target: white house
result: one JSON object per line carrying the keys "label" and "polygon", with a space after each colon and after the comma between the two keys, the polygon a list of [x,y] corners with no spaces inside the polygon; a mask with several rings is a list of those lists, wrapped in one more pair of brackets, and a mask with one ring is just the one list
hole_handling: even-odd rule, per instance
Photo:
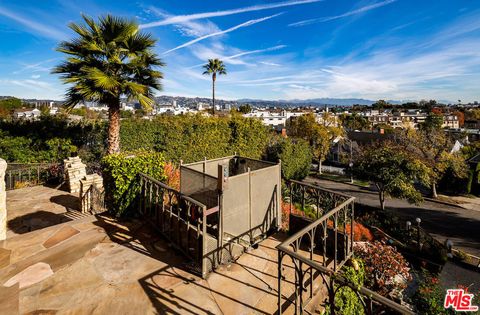
{"label": "white house", "polygon": [[26,109],[16,110],[13,115],[13,118],[16,119],[31,120],[35,120],[39,118],[41,114],[41,111],[38,109],[37,108],[30,110],[31,109]]}

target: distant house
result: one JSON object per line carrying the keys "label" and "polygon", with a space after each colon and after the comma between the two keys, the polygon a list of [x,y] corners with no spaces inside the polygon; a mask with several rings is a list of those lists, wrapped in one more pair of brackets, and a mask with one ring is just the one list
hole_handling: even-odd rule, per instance
{"label": "distant house", "polygon": [[349,164],[351,158],[355,156],[359,153],[360,149],[359,144],[355,141],[351,141],[350,139],[342,137],[338,137],[338,138],[334,140],[326,159],[327,164],[331,164],[339,166],[345,166]]}
{"label": "distant house", "polygon": [[13,115],[13,118],[19,120],[37,120],[41,116],[41,112],[40,110],[35,108],[36,109],[24,109],[16,110]]}
{"label": "distant house", "polygon": [[468,129],[480,129],[480,119],[468,119],[470,120],[465,120],[465,122],[464,127]]}
{"label": "distant house", "polygon": [[459,128],[459,123],[458,116],[454,115],[444,115],[444,118],[442,127],[445,128],[452,128],[454,129]]}

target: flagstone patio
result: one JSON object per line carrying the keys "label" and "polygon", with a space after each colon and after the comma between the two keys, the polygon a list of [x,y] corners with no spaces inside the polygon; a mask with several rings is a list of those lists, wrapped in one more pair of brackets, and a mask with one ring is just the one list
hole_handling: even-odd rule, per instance
{"label": "flagstone patio", "polygon": [[[0,304],[6,313],[35,314],[274,314],[277,310],[277,252],[275,247],[286,235],[278,234],[263,241],[257,248],[245,253],[234,263],[220,268],[204,279],[188,272],[188,264],[183,256],[170,247],[149,225],[139,220],[119,222],[107,216],[91,216],[67,222],[9,238],[0,243]],[[282,288],[285,298],[292,298],[294,275],[294,268],[286,262],[283,273],[286,277]],[[292,313],[292,307],[290,303],[285,303],[285,313]]]}
{"label": "flagstone patio", "polygon": [[45,186],[35,186],[7,191],[7,238],[22,234],[86,216],[80,212],[80,203],[78,194],[72,194],[66,191],[61,190]]}

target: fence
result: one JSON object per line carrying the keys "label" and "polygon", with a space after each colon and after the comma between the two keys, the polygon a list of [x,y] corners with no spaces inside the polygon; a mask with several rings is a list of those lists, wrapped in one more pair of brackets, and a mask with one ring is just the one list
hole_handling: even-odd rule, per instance
{"label": "fence", "polygon": [[281,225],[280,210],[281,180],[280,164],[263,161],[239,156],[230,156],[217,159],[200,161],[181,166],[181,192],[203,203],[209,208],[218,207],[219,233],[219,242],[221,246],[231,241],[240,242],[248,246],[261,240],[267,233]]}
{"label": "fence", "polygon": [[197,273],[205,277],[210,269],[207,265],[208,256],[206,258],[208,237],[207,232],[207,209],[205,205],[156,180],[145,174],[139,174],[140,187],[138,203],[138,211],[146,219],[166,238],[171,242],[173,246],[179,250],[193,262],[192,271]]}
{"label": "fence", "polygon": [[[341,272],[337,274],[341,267],[353,254],[353,246],[354,198],[346,195],[337,193],[312,185],[296,181],[289,181],[290,217],[290,230],[294,234],[277,246],[278,254],[278,313],[282,314],[283,307],[282,283],[293,283],[294,287],[292,296],[286,298],[286,303],[294,304],[296,314],[302,314],[304,309],[322,287],[327,288],[328,298],[331,314],[337,314],[335,299],[340,287],[349,287],[359,298],[366,314],[378,314],[385,310],[389,313],[413,314],[410,310],[363,287],[357,288],[342,277]],[[293,267],[293,279],[288,279],[288,273],[283,269]],[[285,257],[289,257],[292,263],[286,266]],[[292,213],[294,208],[297,214]],[[303,216],[298,214],[303,212]]]}
{"label": "fence", "polygon": [[210,208],[218,206],[217,178],[197,170],[187,167],[181,166],[180,171],[180,191],[184,194],[193,198]]}
{"label": "fence", "polygon": [[51,181],[58,183],[63,179],[63,166],[58,163],[33,163],[27,164],[13,163],[9,163],[5,174],[6,190],[11,190],[31,186],[41,185]]}

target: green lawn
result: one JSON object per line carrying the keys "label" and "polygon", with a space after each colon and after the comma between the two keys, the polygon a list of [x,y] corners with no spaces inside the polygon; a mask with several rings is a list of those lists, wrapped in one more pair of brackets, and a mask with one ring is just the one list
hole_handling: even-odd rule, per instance
{"label": "green lawn", "polygon": [[[329,174],[325,173],[321,174],[313,173],[314,174],[310,174],[310,176],[322,179],[335,181],[343,183],[351,183],[351,181],[349,177],[343,175]],[[369,187],[370,183],[367,181],[360,180],[354,179],[353,184],[356,185],[364,187]]]}

